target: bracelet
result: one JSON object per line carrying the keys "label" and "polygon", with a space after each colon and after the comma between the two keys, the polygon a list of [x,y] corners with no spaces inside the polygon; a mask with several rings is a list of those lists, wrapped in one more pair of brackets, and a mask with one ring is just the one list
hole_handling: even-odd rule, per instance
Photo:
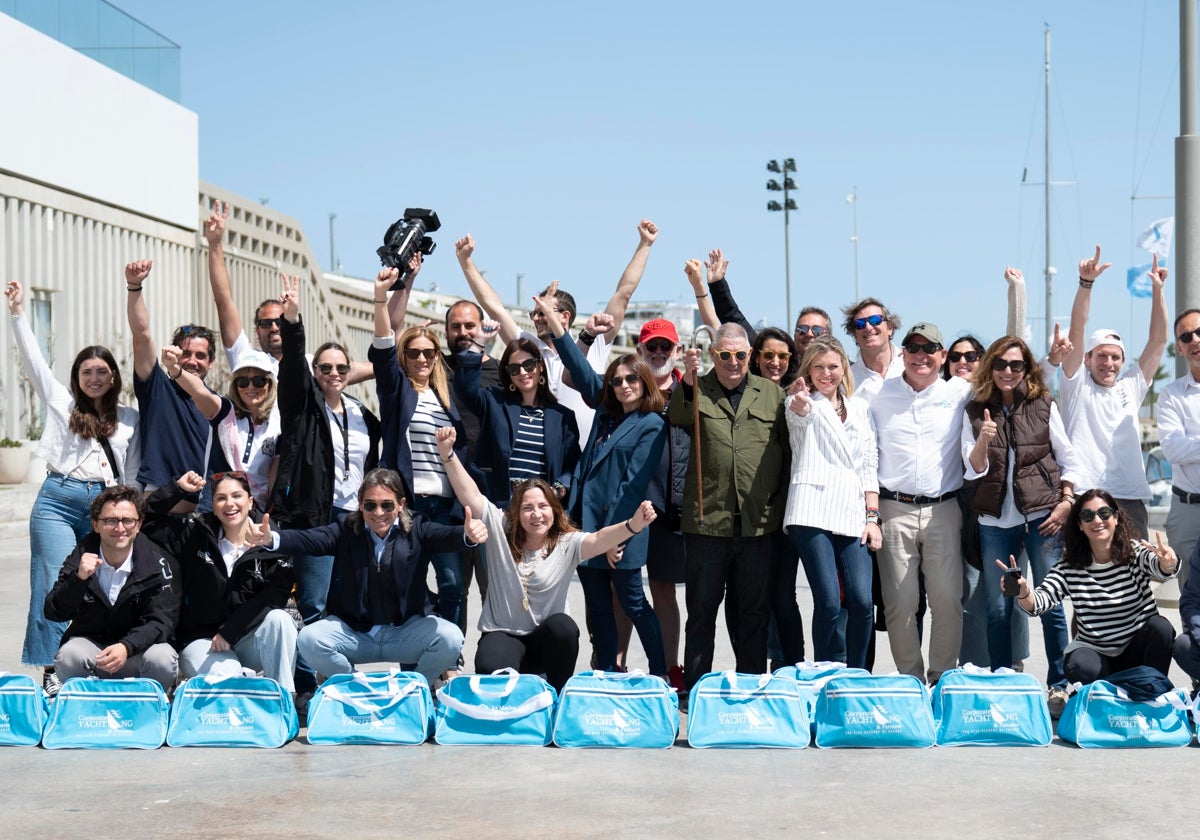
{"label": "bracelet", "polygon": [[699,294],[695,295],[695,296],[697,300],[702,299],[709,297],[709,293],[706,293],[701,295]]}
{"label": "bracelet", "polygon": [[580,331],[579,338],[580,342],[587,346],[592,346],[598,336],[584,329]]}
{"label": "bracelet", "polygon": [[176,381],[182,373],[183,371],[181,367],[179,371],[175,376],[170,376],[168,373],[168,378],[172,381]]}
{"label": "bracelet", "polygon": [[127,286],[127,292],[138,292],[142,291],[142,286],[134,287]]}
{"label": "bracelet", "polygon": [[386,298],[382,300],[378,299],[374,299],[374,303],[387,303],[387,299]]}
{"label": "bracelet", "polygon": [[1093,287],[1095,280],[1085,280],[1082,276],[1079,280],[1079,286],[1084,289],[1089,289],[1089,290]]}
{"label": "bracelet", "polygon": [[640,533],[632,528],[628,519],[623,523],[628,531],[635,536]]}
{"label": "bracelet", "polygon": [[453,452],[446,458],[442,459],[442,463],[449,463],[455,460],[456,456]]}

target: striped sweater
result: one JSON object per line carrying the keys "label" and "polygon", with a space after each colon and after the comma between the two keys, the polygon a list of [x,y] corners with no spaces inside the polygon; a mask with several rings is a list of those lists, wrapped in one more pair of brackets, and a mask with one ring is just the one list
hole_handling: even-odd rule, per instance
{"label": "striped sweater", "polygon": [[1096,650],[1105,655],[1114,656],[1122,652],[1133,636],[1157,611],[1150,585],[1151,581],[1163,581],[1175,576],[1165,574],[1160,570],[1157,557],[1150,549],[1137,544],[1132,562],[1122,565],[1093,563],[1082,569],[1068,567],[1062,561],[1049,571],[1040,585],[1033,590],[1034,608],[1030,614],[1037,616],[1051,609],[1066,598],[1071,599],[1076,621],[1076,643]]}

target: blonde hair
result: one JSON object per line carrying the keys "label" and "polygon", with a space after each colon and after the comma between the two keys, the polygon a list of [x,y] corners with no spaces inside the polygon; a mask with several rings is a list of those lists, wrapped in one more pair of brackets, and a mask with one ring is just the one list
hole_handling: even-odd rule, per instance
{"label": "blonde hair", "polygon": [[[238,419],[249,417],[255,425],[267,423],[277,398],[277,379],[273,373],[253,366],[247,366],[235,370],[231,376],[228,397],[233,405],[235,415]],[[267,378],[267,395],[259,407],[253,409],[245,403],[236,382],[238,375],[253,376],[249,371],[258,371]]]}
{"label": "blonde hair", "polygon": [[415,390],[424,390],[414,382],[408,374],[407,360],[404,355],[405,351],[414,339],[420,337],[429,340],[433,345],[435,357],[431,364],[429,384],[443,406],[448,409],[451,405],[449,382],[439,340],[437,334],[428,327],[410,327],[402,333],[397,342],[398,363]]}
{"label": "blonde hair", "polygon": [[830,352],[836,353],[839,357],[843,368],[842,380],[839,389],[845,397],[852,396],[854,389],[854,381],[849,360],[845,350],[840,341],[830,335],[823,335],[811,340],[804,354],[796,375],[805,379],[810,391],[814,389],[809,375],[811,368],[818,357]]}

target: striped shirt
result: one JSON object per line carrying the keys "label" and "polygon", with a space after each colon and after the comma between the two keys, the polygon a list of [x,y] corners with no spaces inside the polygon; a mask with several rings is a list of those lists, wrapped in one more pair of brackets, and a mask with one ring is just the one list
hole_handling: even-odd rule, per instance
{"label": "striped shirt", "polygon": [[544,412],[542,408],[523,406],[513,446],[509,469],[510,478],[515,481],[546,477],[544,449]]}
{"label": "striped shirt", "polygon": [[436,429],[451,425],[451,420],[432,389],[428,388],[419,392],[417,405],[406,431],[412,459],[414,485],[413,490],[415,494],[447,497],[452,496],[452,491],[437,449],[436,440]]}
{"label": "striped shirt", "polygon": [[1150,587],[1150,581],[1162,581],[1173,577],[1162,572],[1155,554],[1148,548],[1138,545],[1132,562],[1123,565],[1093,563],[1083,569],[1072,568],[1061,562],[1049,571],[1039,586],[1033,592],[1034,608],[1030,615],[1038,616],[1051,609],[1067,597],[1071,599],[1077,626],[1073,647],[1088,647],[1110,657],[1121,653],[1138,630],[1157,613],[1154,597]]}

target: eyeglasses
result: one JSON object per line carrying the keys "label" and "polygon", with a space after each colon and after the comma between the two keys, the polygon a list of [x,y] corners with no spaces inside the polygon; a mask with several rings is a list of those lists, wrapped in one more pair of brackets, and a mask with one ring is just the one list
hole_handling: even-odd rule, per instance
{"label": "eyeglasses", "polygon": [[256,323],[257,327],[262,330],[269,330],[272,326],[279,327],[285,320],[283,316],[272,318],[262,318],[257,320]]}
{"label": "eyeglasses", "polygon": [[530,358],[518,363],[510,363],[506,365],[505,370],[509,376],[517,376],[523,371],[528,373],[533,372],[536,368],[538,363],[536,359]]}
{"label": "eyeglasses", "polygon": [[111,517],[96,520],[104,527],[111,530],[121,527],[126,529],[130,529],[137,525],[140,520],[135,518],[123,518]]}
{"label": "eyeglasses", "polygon": [[991,368],[993,372],[1002,372],[1008,369],[1017,374],[1025,372],[1026,366],[1025,360],[1006,360],[1002,358],[997,358],[992,360]]}
{"label": "eyeglasses", "polygon": [[645,348],[651,353],[669,353],[674,349],[675,344],[665,339],[653,339],[645,343]]}
{"label": "eyeglasses", "polygon": [[614,389],[621,387],[623,385],[631,386],[640,381],[639,375],[632,373],[623,376],[617,375],[610,378],[609,385]]}
{"label": "eyeglasses", "polygon": [[335,371],[340,375],[344,376],[348,374],[351,368],[349,364],[320,363],[315,366],[323,375],[328,375]]}
{"label": "eyeglasses", "polygon": [[[529,314],[530,319],[536,319],[541,317],[545,317],[544,313],[539,309],[536,309],[529,311],[528,316]],[[565,309],[555,307],[552,311],[559,313],[566,311]]]}
{"label": "eyeglasses", "polygon": [[1085,523],[1089,523],[1093,521],[1098,517],[1103,521],[1107,522],[1115,515],[1115,511],[1107,505],[1096,509],[1082,509],[1079,514],[1079,519]]}
{"label": "eyeglasses", "polygon": [[922,353],[929,355],[933,354],[941,349],[941,344],[934,342],[926,342],[922,343],[910,342],[903,345],[904,351],[911,354]]}
{"label": "eyeglasses", "polygon": [[975,363],[980,359],[981,355],[978,351],[949,351],[948,356],[949,362],[954,363],[964,360],[969,363]]}
{"label": "eyeglasses", "polygon": [[428,361],[432,361],[437,356],[437,350],[434,348],[410,348],[405,348],[404,353],[407,360],[414,361],[423,358]]}
{"label": "eyeglasses", "polygon": [[379,502],[372,500],[367,500],[362,503],[362,509],[368,513],[374,513],[377,508],[381,510],[385,513],[393,513],[396,508],[396,502],[392,500],[386,500]]}
{"label": "eyeglasses", "polygon": [[1200,329],[1185,332],[1176,337],[1178,341],[1183,344],[1190,344],[1195,340],[1200,338]]}
{"label": "eyeglasses", "polygon": [[210,478],[210,481],[215,484],[227,478],[245,481],[247,480],[247,473],[244,471],[224,471],[213,473]]}
{"label": "eyeglasses", "polygon": [[871,326],[877,327],[883,323],[885,319],[883,315],[879,314],[874,314],[863,318],[854,318],[854,325],[857,330],[861,330],[866,328],[868,324]]}
{"label": "eyeglasses", "polygon": [[[807,335],[811,333],[815,338],[825,334],[829,331],[823,326],[815,325],[797,324],[794,331],[797,335]],[[867,319],[856,319],[856,327],[859,320],[864,320],[864,327]],[[879,316],[870,316],[874,318]]]}
{"label": "eyeglasses", "polygon": [[239,376],[234,379],[235,383],[238,388],[246,388],[252,385],[256,388],[263,388],[267,386],[272,379],[265,375],[256,375],[254,376]]}
{"label": "eyeglasses", "polygon": [[789,361],[793,353],[786,351],[759,351],[759,355],[760,359],[770,362],[776,359],[785,363]]}
{"label": "eyeglasses", "polygon": [[742,362],[748,357],[749,353],[745,350],[733,351],[722,350],[720,351],[714,351],[713,355],[714,355],[722,361],[728,361],[732,358],[736,358],[737,361]]}

